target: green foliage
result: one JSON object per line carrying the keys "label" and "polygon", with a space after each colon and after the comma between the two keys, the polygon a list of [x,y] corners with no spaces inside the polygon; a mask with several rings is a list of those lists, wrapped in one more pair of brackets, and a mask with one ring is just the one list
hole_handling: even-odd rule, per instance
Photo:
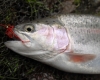
{"label": "green foliage", "polygon": [[38,12],[41,10],[43,11],[45,8],[45,10],[49,10],[49,8],[42,2],[44,1],[36,0],[26,0],[26,4],[27,2],[30,6],[31,10],[31,17],[34,13],[37,17]]}
{"label": "green foliage", "polygon": [[74,0],[74,2],[77,6],[77,8],[80,4],[81,0]]}

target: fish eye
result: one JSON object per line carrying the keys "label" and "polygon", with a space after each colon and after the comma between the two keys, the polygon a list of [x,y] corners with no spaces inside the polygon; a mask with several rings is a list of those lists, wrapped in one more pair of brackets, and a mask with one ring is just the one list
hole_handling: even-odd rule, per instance
{"label": "fish eye", "polygon": [[24,28],[24,29],[26,32],[30,32],[34,31],[34,27],[31,25],[26,25]]}

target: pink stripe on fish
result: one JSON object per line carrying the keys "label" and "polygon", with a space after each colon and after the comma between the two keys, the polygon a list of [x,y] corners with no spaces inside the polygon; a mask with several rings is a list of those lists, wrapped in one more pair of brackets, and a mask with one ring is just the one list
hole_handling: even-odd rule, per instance
{"label": "pink stripe on fish", "polygon": [[69,41],[67,33],[65,29],[66,28],[55,28],[54,26],[54,31],[56,42],[57,40],[57,45],[55,45],[56,50],[57,49],[60,49],[63,50],[61,49],[65,50],[69,43]]}
{"label": "pink stripe on fish", "polygon": [[50,46],[53,46],[53,49],[57,51],[61,52],[65,51],[69,43],[69,40],[66,29],[63,27],[61,25],[59,29],[58,25],[53,25],[52,27],[48,25],[43,28],[41,28],[38,32],[37,30],[38,34],[40,34],[42,38],[44,37],[45,38],[46,37],[45,43]]}

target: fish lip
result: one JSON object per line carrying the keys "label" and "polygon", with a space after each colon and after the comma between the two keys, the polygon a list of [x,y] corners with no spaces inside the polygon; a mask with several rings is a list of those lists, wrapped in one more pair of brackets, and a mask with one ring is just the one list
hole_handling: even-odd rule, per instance
{"label": "fish lip", "polygon": [[5,41],[5,43],[8,42],[22,42],[18,40],[8,40],[10,41]]}
{"label": "fish lip", "polygon": [[21,42],[22,41],[16,41],[18,40],[13,41],[11,40],[9,41],[5,41],[4,43],[5,45],[9,43]]}
{"label": "fish lip", "polygon": [[4,44],[5,46],[13,51],[18,52],[23,46],[26,50],[27,49],[22,43],[21,41],[8,41],[4,42]]}
{"label": "fish lip", "polygon": [[13,43],[18,42],[22,42],[20,41],[8,41],[4,42],[4,43],[8,48],[10,44]]}

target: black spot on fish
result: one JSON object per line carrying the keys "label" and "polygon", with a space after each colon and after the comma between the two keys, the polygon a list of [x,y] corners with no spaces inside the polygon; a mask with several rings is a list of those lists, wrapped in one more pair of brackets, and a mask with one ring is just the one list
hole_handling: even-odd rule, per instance
{"label": "black spot on fish", "polygon": [[47,22],[49,21],[44,21]]}
{"label": "black spot on fish", "polygon": [[94,41],[96,40],[94,39],[93,39]]}
{"label": "black spot on fish", "polygon": [[90,32],[90,30],[87,30],[87,34],[91,33]]}
{"label": "black spot on fish", "polygon": [[76,35],[76,32],[75,33]]}
{"label": "black spot on fish", "polygon": [[83,41],[85,40],[83,39],[82,39]]}
{"label": "black spot on fish", "polygon": [[97,24],[95,24],[95,28],[98,27],[100,26]]}
{"label": "black spot on fish", "polygon": [[80,30],[79,33],[80,35]]}
{"label": "black spot on fish", "polygon": [[39,23],[39,21],[35,21],[38,23]]}
{"label": "black spot on fish", "polygon": [[47,24],[49,24],[48,22]]}
{"label": "black spot on fish", "polygon": [[72,28],[68,28],[71,30],[72,30]]}
{"label": "black spot on fish", "polygon": [[96,27],[91,24],[90,26],[94,28]]}

